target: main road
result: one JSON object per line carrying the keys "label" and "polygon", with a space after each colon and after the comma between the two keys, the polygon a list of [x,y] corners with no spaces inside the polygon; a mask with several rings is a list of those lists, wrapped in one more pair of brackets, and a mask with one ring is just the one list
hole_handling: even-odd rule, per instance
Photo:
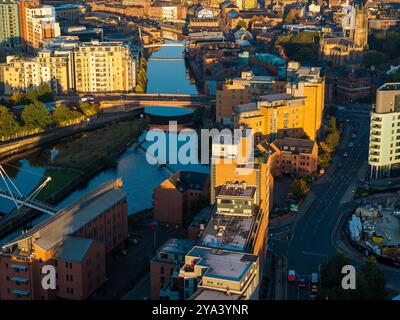
{"label": "main road", "polygon": [[[289,228],[289,239],[277,240],[273,236],[271,242],[272,250],[283,256],[286,261],[287,270],[294,269],[297,276],[303,276],[310,280],[310,273],[319,271],[319,266],[337,252],[333,237],[338,221],[343,213],[355,209],[356,205],[352,198],[355,190],[355,186],[363,167],[365,168],[368,155],[369,127],[369,117],[365,114],[347,114],[348,119],[360,125],[360,130],[353,142],[354,146],[349,147],[350,135],[348,131],[337,155],[342,158],[343,168],[331,168],[335,170],[325,181],[314,184],[311,189],[316,198],[309,207],[297,220],[293,225],[285,226],[282,230],[271,228],[271,232],[277,234]],[[286,284],[286,299],[309,299],[309,289],[301,289],[295,284]],[[343,157],[344,152],[348,153],[348,158]]]}

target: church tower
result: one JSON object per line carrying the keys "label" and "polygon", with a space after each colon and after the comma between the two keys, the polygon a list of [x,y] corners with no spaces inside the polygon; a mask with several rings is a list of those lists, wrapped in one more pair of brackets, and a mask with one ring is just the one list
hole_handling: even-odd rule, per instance
{"label": "church tower", "polygon": [[368,46],[368,18],[366,6],[360,0],[359,2],[355,1],[354,3],[355,11],[355,26],[352,39],[354,43],[363,48],[367,48]]}

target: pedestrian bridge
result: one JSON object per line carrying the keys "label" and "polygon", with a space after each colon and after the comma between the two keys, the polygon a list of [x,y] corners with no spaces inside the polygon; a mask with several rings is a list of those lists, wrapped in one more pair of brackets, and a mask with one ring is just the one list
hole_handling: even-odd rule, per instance
{"label": "pedestrian bridge", "polygon": [[148,61],[178,61],[185,60],[181,57],[178,57],[174,58],[149,58]]}

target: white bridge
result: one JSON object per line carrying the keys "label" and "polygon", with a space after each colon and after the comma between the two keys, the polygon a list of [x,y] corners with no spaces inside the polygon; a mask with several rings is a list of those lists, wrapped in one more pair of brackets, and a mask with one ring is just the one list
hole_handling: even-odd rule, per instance
{"label": "white bridge", "polygon": [[34,199],[41,190],[51,181],[51,177],[47,177],[31,194],[27,196],[23,195],[6,172],[2,165],[0,163],[0,176],[3,181],[5,186],[4,190],[0,188],[0,197],[12,200],[18,209],[24,206],[26,206],[45,213],[52,215],[59,211],[59,209],[47,204]]}
{"label": "white bridge", "polygon": [[38,200],[28,199],[25,197],[21,196],[8,192],[10,191],[1,190],[0,188],[0,197],[1,197],[14,201],[20,206],[26,206],[31,208],[45,213],[51,215],[55,214],[55,213],[60,210],[56,208]]}

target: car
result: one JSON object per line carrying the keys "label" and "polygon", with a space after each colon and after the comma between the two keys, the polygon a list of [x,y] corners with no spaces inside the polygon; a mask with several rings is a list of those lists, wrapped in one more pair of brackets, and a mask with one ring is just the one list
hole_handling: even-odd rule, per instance
{"label": "car", "polygon": [[315,284],[313,284],[311,288],[311,292],[314,294],[318,292],[318,286]]}
{"label": "car", "polygon": [[353,133],[352,136],[353,140],[354,139],[356,138],[356,134]]}
{"label": "car", "polygon": [[343,165],[341,162],[337,164],[337,168],[340,169],[344,166]]}
{"label": "car", "polygon": [[349,145],[349,147],[354,147],[354,143],[351,142]]}
{"label": "car", "polygon": [[292,269],[288,271],[288,282],[290,283],[295,282],[296,278],[295,270]]}
{"label": "car", "polygon": [[349,155],[345,152],[343,155],[344,158],[347,158],[348,156]]}
{"label": "car", "polygon": [[300,278],[298,282],[298,287],[301,288],[306,288],[307,286],[307,280],[304,278]]}
{"label": "car", "polygon": [[318,273],[316,272],[312,273],[311,274],[311,283],[314,284],[318,284],[319,280]]}

